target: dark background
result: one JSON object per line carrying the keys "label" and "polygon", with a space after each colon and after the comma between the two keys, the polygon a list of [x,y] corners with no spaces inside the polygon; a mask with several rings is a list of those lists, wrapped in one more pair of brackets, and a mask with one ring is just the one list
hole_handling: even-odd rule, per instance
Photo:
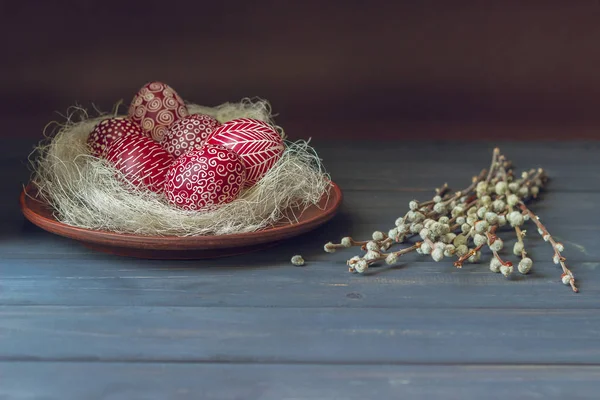
{"label": "dark background", "polygon": [[563,139],[600,138],[600,6],[597,1],[341,1],[325,2],[241,1],[211,2],[80,0],[76,1],[0,1],[0,36],[2,41],[0,99],[3,137],[39,136],[44,125],[76,102],[89,108],[93,102],[106,111],[120,98],[128,102],[139,87],[150,80],[162,80],[174,87],[185,99],[208,106],[256,95],[270,100],[278,119],[291,137],[346,138],[455,139]]}

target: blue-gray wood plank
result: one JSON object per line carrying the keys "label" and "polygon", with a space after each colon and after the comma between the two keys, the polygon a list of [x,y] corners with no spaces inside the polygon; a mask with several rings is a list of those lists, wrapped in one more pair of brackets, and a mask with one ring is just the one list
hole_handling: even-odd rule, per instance
{"label": "blue-gray wood plank", "polygon": [[[323,253],[322,244],[350,233],[359,238],[368,237],[374,229],[388,230],[412,198],[425,199],[444,181],[459,189],[488,164],[492,143],[330,143],[313,141],[333,179],[343,188],[345,199],[341,213],[326,226],[264,252],[215,260],[195,261],[159,261],[128,259],[95,253],[71,241],[45,233],[24,221],[18,209],[17,194],[29,175],[23,161],[33,142],[7,141],[0,150],[0,177],[7,185],[0,194],[0,399],[174,398],[259,399],[472,398],[596,398],[600,385],[600,280],[596,271],[600,265],[600,214],[595,210],[600,198],[600,143],[504,143],[501,148],[520,168],[545,167],[553,180],[533,207],[554,235],[566,245],[565,254],[579,281],[582,293],[575,294],[559,282],[560,271],[551,261],[552,249],[529,227],[528,249],[535,261],[533,274],[508,280],[489,271],[485,262],[456,270],[451,264],[411,255],[396,267],[380,267],[367,276],[349,275],[343,262],[354,252]],[[308,260],[306,267],[293,267],[288,259],[299,252]],[[512,234],[506,231],[507,247],[513,244]]]}

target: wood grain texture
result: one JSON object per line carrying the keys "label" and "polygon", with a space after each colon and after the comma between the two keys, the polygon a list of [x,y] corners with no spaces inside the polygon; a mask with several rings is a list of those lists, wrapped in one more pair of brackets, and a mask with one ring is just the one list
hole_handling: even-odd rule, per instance
{"label": "wood grain texture", "polygon": [[[545,167],[551,178],[548,188],[532,206],[554,236],[565,244],[564,254],[580,283],[581,293],[575,294],[559,282],[560,271],[551,261],[552,249],[529,227],[528,250],[535,261],[532,275],[510,279],[488,272],[487,263],[465,266],[462,270],[412,254],[397,266],[375,268],[366,276],[349,274],[343,262],[356,252],[323,253],[322,244],[349,234],[365,239],[376,229],[388,230],[410,200],[431,198],[433,188],[447,182],[456,189],[467,185],[471,176],[488,165],[492,143],[361,142],[359,146],[317,139],[313,142],[329,171],[344,193],[344,203],[336,217],[325,225],[264,252],[215,260],[193,261],[137,260],[95,253],[67,239],[49,234],[24,221],[18,207],[18,194],[29,175],[22,161],[33,142],[13,140],[0,149],[0,177],[8,186],[0,195],[0,399],[141,398],[289,399],[442,398],[596,398],[599,387],[600,343],[599,217],[595,209],[600,199],[598,145],[590,142],[556,143],[503,143],[501,148],[520,167]],[[293,267],[289,260],[293,254],[302,254],[308,263],[303,267]],[[506,255],[513,242],[512,233],[506,232]]]}
{"label": "wood grain texture", "polygon": [[[0,361],[131,361],[295,363],[410,364],[418,363],[435,364],[488,363],[511,364],[598,364],[600,352],[600,310],[497,309],[391,309],[289,308],[142,307],[76,307],[36,306],[20,307],[0,306],[0,332],[10,340],[0,345]],[[252,297],[252,290],[239,294],[245,297]]]}
{"label": "wood grain texture", "polygon": [[382,399],[446,399],[451,400],[480,399],[503,400],[507,398],[524,399],[596,399],[600,383],[600,367],[527,365],[428,366],[300,365],[215,364],[117,363],[55,363],[14,362],[0,364],[3,381],[0,387],[0,399],[82,400],[91,399],[129,400],[134,399],[157,400],[173,399],[182,400],[212,399],[218,400],[343,399],[347,400]]}

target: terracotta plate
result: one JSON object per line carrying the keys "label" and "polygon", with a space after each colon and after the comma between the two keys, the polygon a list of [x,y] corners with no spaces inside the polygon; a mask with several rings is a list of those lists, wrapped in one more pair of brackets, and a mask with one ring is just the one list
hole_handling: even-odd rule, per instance
{"label": "terracotta plate", "polygon": [[275,245],[282,241],[307,232],[332,219],[342,202],[342,193],[337,185],[332,182],[329,197],[324,196],[318,206],[312,206],[304,212],[296,223],[282,222],[273,227],[250,233],[214,236],[174,237],[143,236],[77,228],[57,221],[49,205],[38,198],[36,188],[30,184],[21,192],[20,203],[24,216],[35,225],[49,232],[76,240],[95,250],[118,255],[151,259],[192,259],[213,258],[246,253]]}

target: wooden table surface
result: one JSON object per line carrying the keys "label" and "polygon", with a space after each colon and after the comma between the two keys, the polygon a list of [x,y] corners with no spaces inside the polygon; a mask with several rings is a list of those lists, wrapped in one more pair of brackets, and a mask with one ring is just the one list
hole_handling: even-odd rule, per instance
{"label": "wooden table surface", "polygon": [[[598,398],[600,387],[600,279],[596,269],[600,267],[600,142],[499,143],[502,150],[520,169],[543,166],[553,180],[533,207],[552,234],[567,248],[564,253],[580,285],[579,295],[560,283],[560,270],[551,262],[552,250],[530,227],[528,250],[535,262],[532,274],[511,279],[489,272],[486,261],[457,270],[448,262],[436,263],[412,254],[395,267],[381,267],[366,276],[348,274],[344,261],[354,252],[323,253],[323,244],[348,234],[366,239],[374,229],[388,230],[412,198],[431,199],[432,189],[447,181],[453,188],[465,187],[480,169],[487,167],[494,143],[345,142],[339,143],[316,140],[312,142],[345,195],[343,207],[334,220],[313,232],[261,253],[209,261],[155,261],[121,258],[92,252],[69,240],[46,233],[26,222],[18,210],[18,192],[29,176],[24,160],[34,140],[4,140],[0,149],[1,208],[0,247],[0,399],[262,399],[507,399],[530,399]],[[289,261],[293,254],[302,254],[308,263],[303,267],[292,266]],[[512,234],[506,233],[507,248],[512,248]]]}

